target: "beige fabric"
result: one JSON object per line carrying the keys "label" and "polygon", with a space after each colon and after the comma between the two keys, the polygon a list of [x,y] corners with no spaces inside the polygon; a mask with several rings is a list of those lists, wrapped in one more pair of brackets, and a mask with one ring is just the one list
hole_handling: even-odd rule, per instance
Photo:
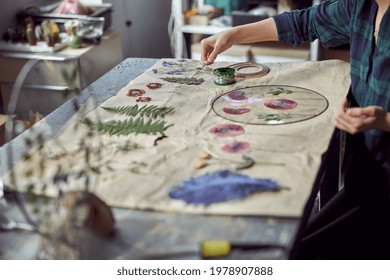
{"label": "beige fabric", "polygon": [[[129,88],[142,88],[154,100],[150,104],[173,106],[175,111],[164,119],[170,124],[175,124],[165,132],[168,137],[159,141],[154,145],[157,136],[133,135],[124,137],[100,135],[87,136],[88,130],[76,121],[88,110],[87,117],[104,120],[125,118],[105,111],[99,107],[95,109],[87,108],[69,121],[69,125],[59,136],[48,143],[42,151],[35,152],[30,160],[18,164],[15,169],[17,181],[20,186],[33,182],[37,188],[44,183],[48,185],[47,193],[55,195],[59,186],[53,186],[50,179],[61,164],[61,170],[75,174],[83,170],[87,171],[90,177],[90,189],[111,206],[191,213],[242,215],[300,216],[319,167],[321,154],[326,150],[333,128],[333,118],[336,108],[346,94],[350,83],[349,74],[349,64],[341,61],[282,63],[268,64],[272,72],[263,77],[241,80],[230,86],[214,86],[212,72],[201,67],[198,61],[186,60],[184,76],[189,77],[204,78],[205,82],[198,86],[168,83],[158,78],[167,76],[168,69],[162,66],[163,60],[159,60],[154,66],[106,101],[102,106],[118,106],[135,104],[135,98],[125,96]],[[243,125],[246,133],[235,137],[221,138],[207,132],[214,124],[233,123],[216,115],[211,108],[212,101],[221,94],[230,90],[254,85],[287,85],[303,87],[319,92],[329,100],[329,108],[322,114],[312,119],[292,124],[274,126],[254,125]],[[241,173],[260,178],[272,178],[288,189],[275,193],[262,193],[256,194],[245,200],[214,204],[208,207],[188,205],[181,201],[170,199],[168,193],[174,185],[193,176],[224,169],[233,169],[237,162],[242,162],[242,154],[227,154],[221,150],[222,143],[233,140],[251,142],[251,152],[247,154],[258,162],[254,167],[241,171]],[[58,184],[64,191],[83,186],[84,180],[70,175],[67,183]],[[212,155],[208,166],[199,170],[192,167],[198,160],[196,155],[206,152]],[[80,149],[80,142],[94,152],[89,158],[91,165],[100,167],[99,173],[87,168],[85,162],[85,149]],[[162,82],[164,87],[156,90],[149,90],[145,85],[150,82]],[[127,143],[139,147],[125,151],[117,148]],[[40,172],[40,158],[46,159],[44,171]],[[212,68],[227,66],[229,63],[215,63]],[[151,69],[159,70],[156,75]]]}

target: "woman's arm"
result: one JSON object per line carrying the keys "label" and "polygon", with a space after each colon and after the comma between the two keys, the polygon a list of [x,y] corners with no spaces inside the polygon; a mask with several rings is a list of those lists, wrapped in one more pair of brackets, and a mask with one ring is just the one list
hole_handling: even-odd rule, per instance
{"label": "woman's arm", "polygon": [[202,54],[201,59],[204,64],[212,64],[218,55],[235,44],[239,44],[268,41],[288,42],[296,46],[305,41],[313,41],[318,38],[327,46],[335,46],[349,43],[349,36],[351,21],[351,16],[352,6],[359,0],[334,0],[325,2],[307,9],[285,13],[276,16],[259,22],[235,27],[202,40],[201,44],[202,48]]}
{"label": "woman's arm", "polygon": [[356,4],[360,0],[330,0],[307,9],[293,11],[289,13],[283,13],[274,17],[278,32],[280,42],[288,42],[297,47],[302,42],[314,41],[315,39],[319,39],[324,46],[333,47],[349,43],[351,27],[354,24],[352,14],[355,9]]}
{"label": "woman's arm", "polygon": [[212,36],[202,40],[201,43],[202,50],[201,59],[204,64],[212,64],[216,58],[217,55],[230,48],[232,45],[267,41],[278,41],[278,34],[275,23],[273,18],[270,18],[254,23],[238,26]]}

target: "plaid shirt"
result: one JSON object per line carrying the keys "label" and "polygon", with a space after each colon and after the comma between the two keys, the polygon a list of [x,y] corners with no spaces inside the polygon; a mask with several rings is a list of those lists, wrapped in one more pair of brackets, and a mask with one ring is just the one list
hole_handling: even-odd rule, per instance
{"label": "plaid shirt", "polygon": [[[351,91],[359,106],[364,107],[372,105],[382,106],[388,113],[390,109],[390,8],[385,14],[381,23],[376,44],[374,36],[375,20],[378,7],[374,0],[331,0],[304,10],[298,10],[291,13],[284,13],[274,17],[278,32],[280,42],[289,42],[296,46],[305,41],[312,41],[318,38],[324,46],[332,47],[350,43],[350,57]],[[365,132],[365,139],[368,149],[374,153],[376,160],[389,161],[390,135],[386,132],[373,129]]]}

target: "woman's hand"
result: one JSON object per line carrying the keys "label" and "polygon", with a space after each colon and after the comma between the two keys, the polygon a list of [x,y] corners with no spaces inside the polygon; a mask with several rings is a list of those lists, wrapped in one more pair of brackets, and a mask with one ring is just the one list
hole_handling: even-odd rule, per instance
{"label": "woman's hand", "polygon": [[219,33],[207,38],[203,39],[201,42],[201,59],[202,63],[207,65],[213,63],[218,55],[219,54],[228,49],[233,45],[229,42],[229,31],[225,31],[220,33]]}
{"label": "woman's hand", "polygon": [[340,129],[350,133],[354,134],[372,129],[378,129],[386,131],[390,131],[390,113],[383,110],[383,108],[378,106],[370,106],[362,108],[356,107],[352,108],[348,108],[348,102],[346,98],[340,105],[337,112],[335,120],[335,126]]}
{"label": "woman's hand", "polygon": [[243,25],[234,27],[207,38],[201,41],[201,59],[203,64],[212,64],[215,60],[218,55],[228,49],[235,44],[245,44],[257,42],[270,41],[278,41],[278,35],[276,26],[275,22],[273,18],[267,18],[267,19],[253,23]]}

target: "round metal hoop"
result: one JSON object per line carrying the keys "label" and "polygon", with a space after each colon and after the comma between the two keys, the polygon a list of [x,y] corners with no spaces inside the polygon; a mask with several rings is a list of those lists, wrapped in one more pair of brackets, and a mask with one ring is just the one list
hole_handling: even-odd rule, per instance
{"label": "round metal hoop", "polygon": [[[235,69],[236,72],[235,76],[238,78],[251,78],[264,76],[270,72],[270,68],[269,67],[265,65],[252,62],[241,62],[243,63],[238,63],[230,65],[227,67]],[[248,68],[258,68],[259,70],[255,72],[251,73],[239,73],[239,71]]]}

